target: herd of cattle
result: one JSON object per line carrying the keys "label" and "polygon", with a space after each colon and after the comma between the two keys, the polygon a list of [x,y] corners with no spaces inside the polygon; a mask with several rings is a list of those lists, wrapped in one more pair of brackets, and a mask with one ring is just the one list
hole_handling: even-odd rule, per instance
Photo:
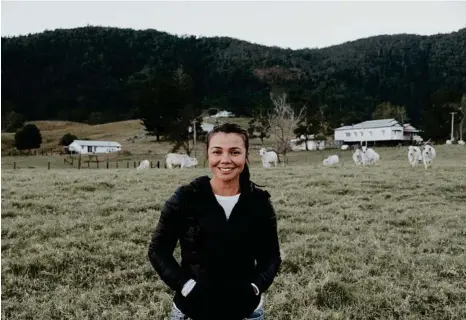
{"label": "herd of cattle", "polygon": [[[420,163],[423,163],[426,169],[432,165],[436,155],[435,148],[429,144],[425,144],[422,148],[415,146],[408,146],[408,160],[412,167]],[[373,149],[363,145],[361,148],[357,147],[352,154],[352,159],[356,165],[369,165],[376,164],[380,159],[380,155]],[[269,168],[272,164],[276,167],[279,161],[278,154],[274,151],[268,151],[264,148],[260,148],[259,154],[261,157],[264,168]],[[338,155],[334,154],[329,156],[323,160],[323,165],[326,166],[339,165],[340,159]],[[350,149],[347,145],[343,145],[341,149],[344,150]]]}
{"label": "herd of cattle", "polygon": [[[423,162],[425,169],[426,169],[432,165],[436,155],[436,150],[431,144],[425,144],[421,147],[417,146],[408,146],[408,158],[409,164],[413,167]],[[165,167],[171,169],[175,167],[186,168],[197,167],[199,161],[194,157],[184,154],[170,153],[165,156]],[[352,159],[356,165],[372,165],[377,163],[380,159],[379,155],[374,149],[363,146],[355,149],[352,155]],[[268,152],[266,148],[262,148],[258,151],[261,158],[263,167],[266,168],[276,167],[280,162],[280,160],[277,152],[272,150]],[[340,164],[340,159],[338,155],[334,154],[323,160],[323,166],[330,166]],[[151,166],[149,160],[142,160],[137,170],[150,168]],[[340,149],[345,150],[349,149],[345,145]]]}

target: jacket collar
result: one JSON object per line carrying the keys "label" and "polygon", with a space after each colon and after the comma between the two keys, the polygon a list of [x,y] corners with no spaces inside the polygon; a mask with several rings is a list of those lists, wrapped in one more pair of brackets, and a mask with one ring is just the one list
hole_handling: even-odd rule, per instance
{"label": "jacket collar", "polygon": [[[211,178],[209,176],[205,175],[197,178],[193,180],[190,184],[193,188],[195,192],[199,192],[209,194],[210,192],[213,196],[213,192],[210,183]],[[253,191],[253,184],[250,182],[246,183],[244,183],[240,184],[240,191],[242,195],[247,196],[245,195],[250,195]]]}

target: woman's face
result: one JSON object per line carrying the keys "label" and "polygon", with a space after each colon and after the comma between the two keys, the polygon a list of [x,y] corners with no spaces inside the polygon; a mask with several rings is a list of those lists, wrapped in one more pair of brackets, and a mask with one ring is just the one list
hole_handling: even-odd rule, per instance
{"label": "woman's face", "polygon": [[220,132],[215,134],[211,137],[208,149],[208,160],[210,169],[216,178],[226,181],[238,179],[240,174],[243,170],[247,160],[247,154],[243,138],[240,134],[232,133],[222,133]]}

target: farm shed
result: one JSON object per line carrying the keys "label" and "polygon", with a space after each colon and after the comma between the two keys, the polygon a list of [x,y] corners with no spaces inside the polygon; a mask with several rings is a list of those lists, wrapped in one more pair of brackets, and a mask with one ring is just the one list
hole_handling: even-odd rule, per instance
{"label": "farm shed", "polygon": [[121,144],[117,142],[111,141],[105,141],[83,140],[74,140],[68,147],[68,151],[83,154],[91,154],[106,153],[117,152],[121,151]]}
{"label": "farm shed", "polygon": [[334,136],[334,141],[346,142],[379,141],[397,141],[401,142],[410,141],[422,141],[422,138],[417,134],[421,131],[416,129],[411,125],[407,124],[402,125],[396,119],[382,119],[380,120],[371,120],[348,126],[345,126],[335,129]]}

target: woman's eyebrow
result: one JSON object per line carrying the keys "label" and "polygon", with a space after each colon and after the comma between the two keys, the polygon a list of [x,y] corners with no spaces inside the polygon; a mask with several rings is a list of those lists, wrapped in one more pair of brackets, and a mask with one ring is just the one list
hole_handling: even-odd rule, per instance
{"label": "woman's eyebrow", "polygon": [[[235,150],[235,149],[239,150],[243,150],[243,148],[239,147],[232,147],[228,149],[231,150]],[[213,146],[209,149],[223,149],[222,147],[218,146]]]}

